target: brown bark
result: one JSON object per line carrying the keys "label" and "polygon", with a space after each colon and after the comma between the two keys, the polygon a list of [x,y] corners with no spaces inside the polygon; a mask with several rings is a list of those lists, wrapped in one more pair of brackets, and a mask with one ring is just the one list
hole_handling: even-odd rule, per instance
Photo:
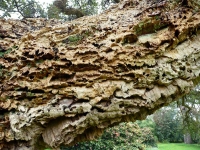
{"label": "brown bark", "polygon": [[0,20],[0,48],[3,53],[7,49],[7,53],[0,59],[1,63],[0,97],[1,103],[0,137],[2,149],[43,149],[43,147],[48,147],[59,148],[60,145],[72,145],[80,141],[89,140],[96,138],[102,133],[104,129],[124,121],[133,121],[144,118],[159,108],[167,104],[188,93],[193,86],[199,81],[200,67],[200,36],[199,32],[200,20],[200,14],[197,5],[193,5],[192,1],[188,1],[187,5],[183,5],[182,1],[164,1],[160,2],[141,0],[127,0],[121,2],[99,16],[84,17],[74,21],[62,24],[58,22],[48,21],[40,19],[32,19],[20,21]]}

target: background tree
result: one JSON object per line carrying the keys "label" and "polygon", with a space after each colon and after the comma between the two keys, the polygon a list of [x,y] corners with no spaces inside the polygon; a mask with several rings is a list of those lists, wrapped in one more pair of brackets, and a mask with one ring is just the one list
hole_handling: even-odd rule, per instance
{"label": "background tree", "polygon": [[[72,20],[83,16],[97,14],[98,10],[98,2],[95,0],[70,0],[72,1],[64,0],[56,0],[52,3],[54,4],[49,5],[48,10],[48,17],[50,18],[54,18],[68,20]],[[55,10],[53,13],[52,10]]]}
{"label": "background tree", "polygon": [[159,142],[182,142],[183,140],[182,123],[182,119],[179,114],[178,111],[178,110],[174,104],[171,105],[163,108],[157,111],[156,112],[153,116],[153,117],[155,124],[155,135],[158,139]]}
{"label": "background tree", "polygon": [[[98,139],[94,141],[85,142],[79,143],[74,146],[68,148],[64,147],[61,149],[66,150],[100,150],[104,149],[109,150],[143,150],[147,147],[156,147],[157,145],[153,133],[149,127],[145,127],[141,128],[138,124],[139,123],[135,123],[129,122],[131,123],[122,123],[118,125],[108,129],[104,131],[103,135]],[[142,124],[144,123],[140,123],[140,125]]]}
{"label": "background tree", "polygon": [[67,18],[66,17],[62,15],[61,10],[59,8],[52,4],[51,4],[47,6],[47,15],[49,19],[54,19],[67,20]]}
{"label": "background tree", "polygon": [[175,142],[182,142],[184,139],[184,142],[189,144],[192,143],[199,143],[200,139],[200,130],[199,132],[200,124],[200,95],[200,91],[199,93],[200,86],[198,85],[197,87],[193,89],[190,93],[182,98],[176,102],[173,103],[168,106],[161,109],[156,112],[153,116],[156,125],[155,126],[155,133],[158,138],[159,141],[164,142],[162,141]]}
{"label": "background tree", "polygon": [[11,17],[11,14],[16,13],[18,13],[20,18],[30,18],[39,17],[52,19],[52,18],[56,19],[60,19],[64,21],[68,20],[72,20],[83,16],[89,15],[93,15],[106,9],[111,5],[119,2],[119,0],[104,0],[100,1],[94,0],[69,0],[71,1],[65,0],[56,0],[51,4],[48,5],[47,8],[44,8],[34,0],[1,0],[0,3],[0,9],[3,13],[1,16],[1,18],[7,17]]}
{"label": "background tree", "polygon": [[120,2],[120,0],[101,0],[100,5],[102,10],[105,10],[109,8],[111,6],[109,5],[115,4]]}
{"label": "background tree", "polygon": [[185,143],[192,143],[190,142],[199,143],[200,141],[200,104],[200,85],[197,86],[197,87],[192,90],[189,94],[185,96],[177,102],[178,106],[180,110],[183,121],[183,127],[185,135]]}
{"label": "background tree", "polygon": [[7,17],[11,17],[12,12],[13,13],[15,13],[19,14],[19,18],[29,18],[46,17],[46,12],[45,14],[44,8],[43,8],[34,0],[1,0],[0,3],[0,9],[2,12],[1,18]]}
{"label": "background tree", "polygon": [[[108,9],[111,5],[116,4],[120,2],[120,0],[69,0],[71,1],[65,0],[55,0],[53,4],[49,6],[49,10],[54,9],[54,6],[58,8],[61,11],[57,11],[58,14],[62,16],[58,17],[59,18],[63,18],[63,14],[68,16],[65,16],[65,20],[71,20],[87,15],[93,15],[103,11],[104,10]],[[49,14],[50,19],[51,18],[51,14]]]}

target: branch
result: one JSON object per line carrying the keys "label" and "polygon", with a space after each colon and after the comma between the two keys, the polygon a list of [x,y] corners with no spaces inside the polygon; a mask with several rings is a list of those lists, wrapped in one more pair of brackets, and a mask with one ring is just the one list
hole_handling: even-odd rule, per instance
{"label": "branch", "polygon": [[79,18],[81,17],[85,15],[84,14],[80,9],[71,8],[67,8],[66,5],[66,1],[61,0],[58,0],[54,1],[53,5],[55,5],[58,9],[62,10],[60,11],[66,15],[76,15],[78,19]]}
{"label": "branch", "polygon": [[22,5],[23,4],[19,5],[18,2],[15,0],[13,0],[14,5],[16,8],[18,13],[20,13],[20,15],[24,18],[25,18],[24,14],[21,10],[20,8]]}

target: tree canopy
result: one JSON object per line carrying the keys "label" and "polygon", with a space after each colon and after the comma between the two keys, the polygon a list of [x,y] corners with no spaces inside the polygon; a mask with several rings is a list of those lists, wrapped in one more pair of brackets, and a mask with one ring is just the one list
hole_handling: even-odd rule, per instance
{"label": "tree canopy", "polygon": [[119,0],[103,0],[99,1],[95,0],[69,0],[71,1],[65,0],[55,0],[53,3],[46,6],[42,6],[35,0],[1,0],[0,3],[0,10],[2,13],[1,18],[10,17],[14,13],[18,14],[19,17],[23,19],[24,18],[35,18],[39,17],[51,19],[53,18],[56,19],[60,19],[65,21],[68,20],[72,20],[83,16],[96,14],[100,11],[107,9],[110,5],[117,3],[119,3]]}
{"label": "tree canopy", "polygon": [[22,17],[20,18],[31,18],[44,17],[46,16],[44,8],[43,8],[34,0],[1,0],[0,3],[0,11],[2,11],[2,13],[1,17],[3,18],[7,17],[11,17],[11,14],[14,13],[18,14]]}

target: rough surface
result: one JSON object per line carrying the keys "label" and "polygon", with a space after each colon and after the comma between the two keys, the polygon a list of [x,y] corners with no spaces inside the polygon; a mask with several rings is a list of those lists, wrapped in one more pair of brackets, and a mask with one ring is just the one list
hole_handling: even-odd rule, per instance
{"label": "rough surface", "polygon": [[188,93],[193,86],[198,82],[200,74],[200,34],[199,30],[200,24],[200,14],[197,7],[191,2],[197,2],[190,0],[187,5],[180,2],[183,1],[167,1],[125,0],[118,5],[114,5],[111,9],[98,16],[84,17],[74,21],[65,23],[61,23],[42,19],[30,19],[21,21],[5,20],[0,20],[0,46],[1,56],[0,60],[1,64],[0,81],[0,149],[34,149],[41,150],[45,147],[59,148],[60,145],[72,145],[80,141],[91,140],[101,135],[104,129],[124,121],[133,121],[144,118],[159,108],[170,103],[183,95]]}

